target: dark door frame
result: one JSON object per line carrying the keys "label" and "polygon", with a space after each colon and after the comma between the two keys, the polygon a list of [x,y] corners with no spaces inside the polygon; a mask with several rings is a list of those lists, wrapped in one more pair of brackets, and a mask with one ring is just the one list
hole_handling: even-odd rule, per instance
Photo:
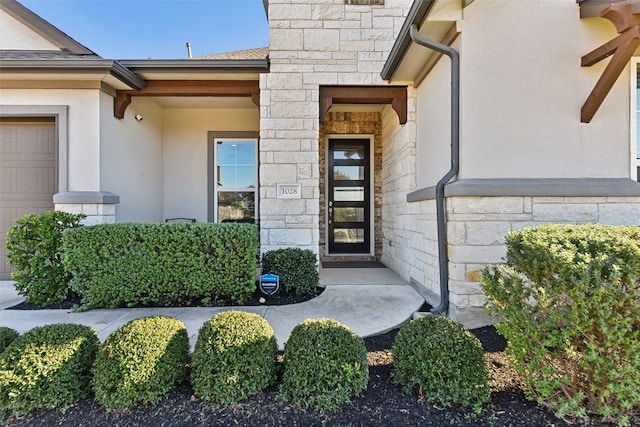
{"label": "dark door frame", "polygon": [[[373,149],[374,135],[364,134],[331,134],[326,136],[326,174],[325,209],[326,213],[325,220],[326,246],[325,251],[327,255],[372,255],[375,238],[374,233],[374,222],[375,218],[374,211],[374,185],[373,180],[374,174]],[[349,203],[334,202],[332,191],[334,186],[331,174],[333,163],[332,155],[332,141],[364,141],[366,154],[364,182],[360,183],[365,187],[364,200],[361,205],[365,210],[364,224],[364,242],[359,245],[334,243],[332,235],[335,223],[333,219],[332,209]],[[337,165],[347,166],[350,161],[339,161]],[[358,224],[341,223],[347,228]]]}

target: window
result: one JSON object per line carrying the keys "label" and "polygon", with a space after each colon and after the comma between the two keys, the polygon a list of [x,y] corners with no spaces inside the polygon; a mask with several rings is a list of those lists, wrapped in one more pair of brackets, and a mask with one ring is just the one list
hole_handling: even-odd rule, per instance
{"label": "window", "polygon": [[209,187],[212,191],[213,203],[210,203],[210,220],[217,222],[240,222],[253,223],[257,222],[258,212],[258,198],[257,185],[258,181],[257,152],[258,146],[257,139],[247,138],[226,138],[213,138],[212,147],[213,167],[209,175],[211,180]]}

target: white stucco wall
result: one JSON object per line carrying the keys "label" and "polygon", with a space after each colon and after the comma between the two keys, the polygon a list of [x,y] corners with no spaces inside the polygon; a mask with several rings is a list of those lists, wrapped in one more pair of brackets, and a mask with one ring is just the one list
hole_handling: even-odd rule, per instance
{"label": "white stucco wall", "polygon": [[608,59],[591,67],[580,67],[580,57],[617,36],[614,26],[607,20],[600,18],[580,19],[578,6],[574,0],[533,0],[525,2],[494,0],[475,1],[464,9],[464,19],[458,24],[461,31],[461,165],[460,178],[531,178],[630,177],[629,122],[629,69],[622,74],[591,122],[586,124],[580,122],[580,109],[605,67]]}
{"label": "white stucco wall", "polygon": [[250,131],[257,132],[259,128],[259,109],[167,109],[163,110],[164,160],[164,218],[184,217],[194,218],[199,222],[206,222],[208,211],[208,160],[207,137],[209,131]]}
{"label": "white stucco wall", "polygon": [[0,9],[0,25],[1,29],[0,44],[0,50],[60,50],[60,49],[33,31],[5,12]]}
{"label": "white stucco wall", "polygon": [[[134,98],[121,120],[113,117],[113,97],[103,93],[101,99],[101,145],[100,149],[101,183],[101,190],[112,192],[120,197],[116,218],[118,222],[156,222],[164,220],[163,211],[163,182],[163,116],[161,107],[151,100],[143,98]],[[135,118],[136,113],[142,115],[144,120],[138,122]]]}
{"label": "white stucco wall", "polygon": [[99,89],[0,89],[0,102],[4,105],[59,105],[68,106],[68,191],[97,191],[102,190],[100,183],[100,101],[101,97]]}
{"label": "white stucco wall", "polygon": [[[451,162],[450,150],[451,142],[451,62],[449,58],[443,55],[435,66],[416,90],[417,96],[417,134],[416,153],[419,166],[417,177],[417,188],[423,188],[435,185],[450,168]],[[459,39],[454,42],[453,48],[460,49]]]}

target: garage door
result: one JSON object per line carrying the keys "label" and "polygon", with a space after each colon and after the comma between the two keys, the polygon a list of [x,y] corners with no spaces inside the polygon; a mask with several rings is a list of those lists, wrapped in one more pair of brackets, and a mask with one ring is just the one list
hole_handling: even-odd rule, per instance
{"label": "garage door", "polygon": [[15,223],[15,219],[29,213],[39,213],[53,209],[53,196],[57,191],[57,149],[54,118],[7,118],[0,118],[0,280],[10,280],[10,268],[7,263],[5,245],[8,228]]}

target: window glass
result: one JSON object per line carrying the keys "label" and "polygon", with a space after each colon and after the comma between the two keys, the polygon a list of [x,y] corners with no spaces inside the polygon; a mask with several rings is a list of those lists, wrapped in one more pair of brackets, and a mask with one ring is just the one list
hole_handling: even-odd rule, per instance
{"label": "window glass", "polygon": [[255,220],[255,192],[226,192],[220,191],[218,194],[218,222],[246,222],[253,223]]}
{"label": "window glass", "polygon": [[216,166],[215,173],[215,221],[220,222],[246,222],[251,223],[255,222],[257,211],[256,207],[257,201],[256,185],[257,181],[257,141],[235,140],[216,140],[215,149],[215,162]]}
{"label": "window glass", "polygon": [[364,229],[352,228],[334,228],[334,243],[364,243]]}
{"label": "window glass", "polygon": [[365,209],[356,207],[335,207],[333,213],[333,218],[335,222],[364,222],[365,218]]}
{"label": "window glass", "polygon": [[364,187],[334,187],[334,201],[364,201],[365,191]]}
{"label": "window glass", "polygon": [[218,176],[217,184],[219,188],[235,188],[239,189],[244,188],[251,188],[255,187],[256,181],[256,162],[255,143],[252,141],[219,141],[217,144],[217,168]]}
{"label": "window glass", "polygon": [[350,160],[360,160],[365,159],[365,150],[364,145],[357,145],[335,144],[333,154],[334,159],[339,160],[349,159]]}
{"label": "window glass", "polygon": [[364,180],[364,166],[334,166],[334,180]]}

